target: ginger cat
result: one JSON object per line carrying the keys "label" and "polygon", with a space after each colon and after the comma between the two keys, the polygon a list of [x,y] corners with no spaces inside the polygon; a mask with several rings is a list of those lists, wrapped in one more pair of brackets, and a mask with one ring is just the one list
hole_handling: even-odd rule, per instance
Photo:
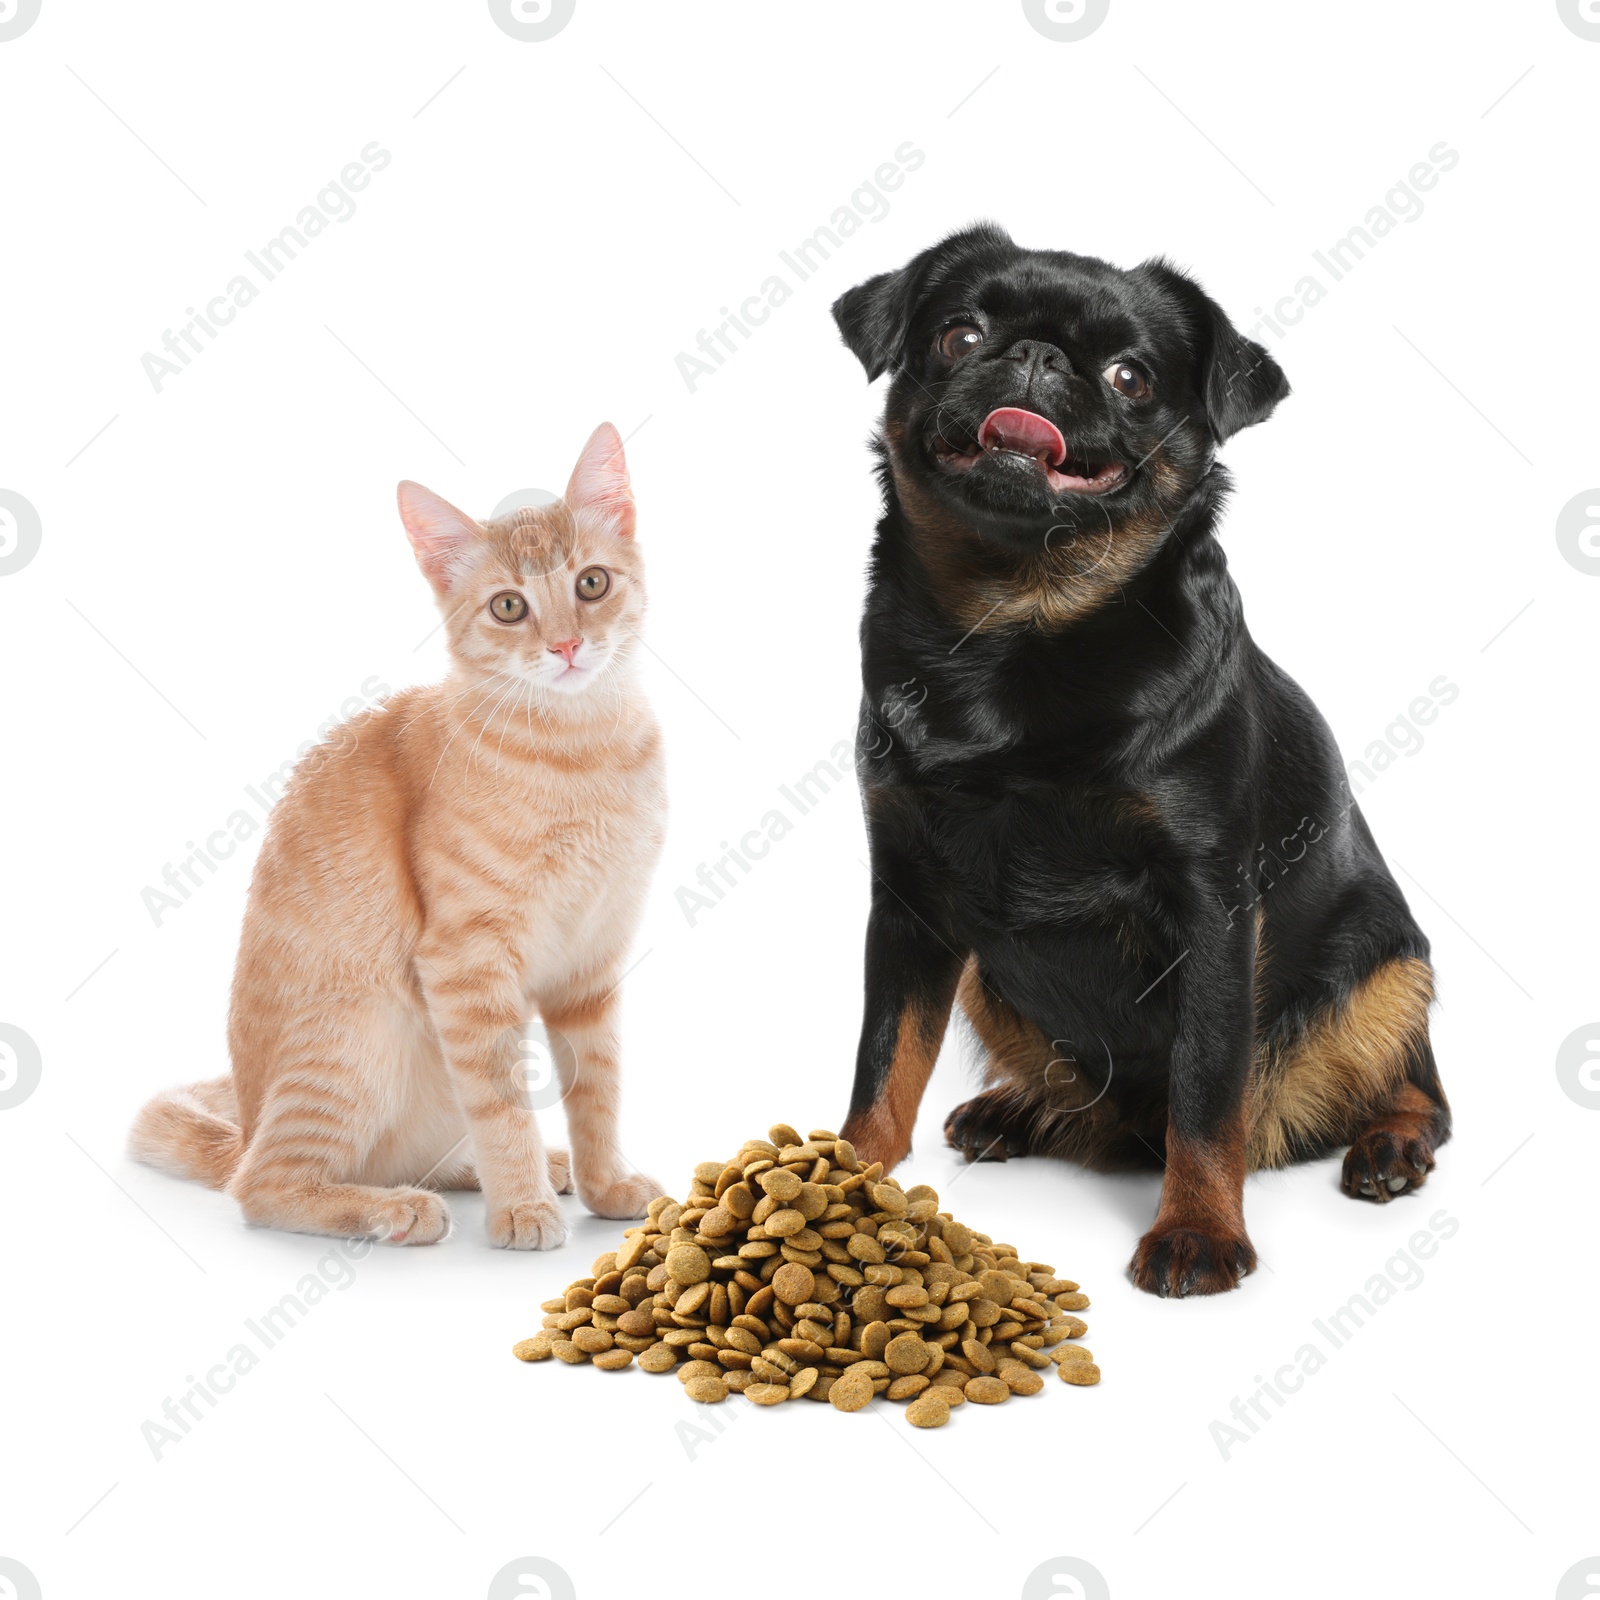
{"label": "ginger cat", "polygon": [[[557,1193],[573,1191],[600,1217],[639,1218],[660,1186],[625,1167],[618,1149],[618,988],[665,826],[660,731],[633,675],[633,647],[646,602],[632,495],[620,437],[604,423],[586,444],[561,502],[480,525],[416,483],[399,484],[400,519],[445,617],[452,667],[443,685],[411,689],[351,720],[303,760],[273,816],[250,887],[228,1018],[232,1074],[158,1096],[141,1111],[130,1137],[134,1157],[232,1193],[249,1223],[305,1232],[430,1244],[449,1232],[449,1212],[435,1189],[482,1187],[492,1243],[518,1249],[554,1248],[566,1235]],[[518,1044],[535,1009],[551,1034],[571,1136],[572,1154],[546,1149],[525,1092]]]}

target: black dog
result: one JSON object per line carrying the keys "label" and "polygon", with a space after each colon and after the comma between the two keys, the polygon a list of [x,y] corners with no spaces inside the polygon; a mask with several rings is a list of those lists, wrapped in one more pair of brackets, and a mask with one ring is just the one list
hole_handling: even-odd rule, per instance
{"label": "black dog", "polygon": [[1215,447],[1270,414],[1289,389],[1281,369],[1189,278],[1160,260],[1124,272],[1092,257],[1018,248],[1001,229],[979,225],[844,294],[832,311],[869,378],[894,373],[878,448],[884,496],[862,629],[864,696],[858,751],[874,878],[866,951],[866,1010],[846,1131],[865,1160],[900,1161],[957,994],[987,1051],[987,1090],[951,1113],[945,1133],[970,1159],[1034,1153],[1071,1157],[1093,1167],[1164,1166],[1160,1212],[1131,1264],[1138,1286],[1164,1296],[1229,1290],[1256,1263],[1241,1211],[1246,1172],[1348,1148],[1343,1189],[1381,1201],[1423,1183],[1450,1125],[1426,1030],[1432,983],[1427,944],[1350,796],[1334,738],[1306,694],[1254,645],[1214,531],[1229,484]]}

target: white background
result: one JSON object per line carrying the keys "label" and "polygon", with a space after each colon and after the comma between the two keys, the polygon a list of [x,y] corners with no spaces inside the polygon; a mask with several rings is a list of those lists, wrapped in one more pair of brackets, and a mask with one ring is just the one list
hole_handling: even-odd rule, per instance
{"label": "white background", "polygon": [[[27,1566],[44,1596],[480,1595],[515,1557],[557,1562],[581,1597],[703,1594],[726,1574],[809,1570],[832,1590],[1013,1595],[1052,1557],[1091,1562],[1111,1595],[1554,1594],[1569,1567],[1600,1552],[1591,1469],[1597,1112],[1561,1090],[1556,1051],[1594,1015],[1593,630],[1600,580],[1559,553],[1557,513],[1596,481],[1593,119],[1600,48],[1565,26],[1554,3],[1323,7],[1126,0],[1084,41],[1046,39],[1015,2],[677,7],[584,0],[558,37],[518,43],[478,3],[132,7],[47,0],[35,26],[0,48],[4,303],[0,483],[38,508],[41,551],[0,583],[6,761],[0,1019],[38,1044],[40,1086],[0,1117],[5,1293],[0,1555]],[[572,1242],[553,1257],[491,1252],[477,1195],[452,1199],[458,1231],[436,1249],[375,1251],[158,1462],[140,1430],[326,1255],[328,1241],[244,1229],[231,1200],[128,1163],[125,1129],[152,1091],[224,1070],[224,1005],[255,839],[157,926],[140,897],[373,675],[394,687],[438,677],[445,657],[392,505],[402,475],[482,513],[517,488],[562,485],[579,444],[603,417],[626,433],[651,581],[649,687],[667,735],[673,820],[626,993],[626,1145],[670,1189],[774,1120],[837,1126],[854,1057],[868,875],[853,779],[822,800],[734,891],[690,926],[674,894],[853,730],[858,606],[876,501],[865,444],[881,400],[835,337],[830,300],[968,220],[992,215],[1024,243],[1184,263],[1248,327],[1443,140],[1460,161],[1274,348],[1296,389],[1275,418],[1227,447],[1240,486],[1223,535],[1256,637],[1313,694],[1355,760],[1442,674],[1460,693],[1360,797],[1438,958],[1437,1051],[1458,1128],[1423,1196],[1380,1209],[1342,1198],[1333,1161],[1250,1180],[1246,1213],[1263,1266],[1238,1294],[1181,1304],[1141,1296],[1124,1274],[1158,1185],[1033,1162],[960,1170],[938,1129],[972,1079],[952,1042],[931,1084],[905,1180],[933,1182],[960,1217],[1082,1281],[1103,1379],[915,1433],[893,1409],[722,1407],[723,1438],[686,1442],[678,1424],[712,1425],[671,1380],[516,1364],[508,1347],[620,1231],[572,1210]],[[330,227],[159,394],[140,362],[374,140],[393,158]],[[925,161],[724,366],[690,392],[674,363],[909,140]],[[1226,1460],[1210,1426],[1318,1335],[1311,1324],[1365,1289],[1441,1208],[1457,1226],[1422,1271]]]}

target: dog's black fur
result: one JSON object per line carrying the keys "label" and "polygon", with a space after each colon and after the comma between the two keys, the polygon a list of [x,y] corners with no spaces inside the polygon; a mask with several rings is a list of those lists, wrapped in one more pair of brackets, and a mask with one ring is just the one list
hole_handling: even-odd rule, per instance
{"label": "dog's black fur", "polygon": [[[1351,798],[1334,738],[1309,698],[1253,644],[1214,529],[1230,484],[1215,449],[1237,431],[1266,419],[1289,389],[1281,369],[1189,277],[1158,260],[1127,271],[1075,253],[1023,249],[987,224],[966,230],[842,296],[833,315],[869,377],[893,373],[879,449],[884,497],[862,630],[864,693],[858,751],[875,879],[866,948],[866,1006],[847,1132],[866,1160],[900,1160],[957,991],[989,1052],[990,1089],[951,1114],[946,1135],[970,1157],[1053,1152],[1101,1166],[1164,1165],[1162,1210],[1132,1263],[1140,1287],[1173,1295],[1231,1288],[1255,1263],[1242,1218],[1242,1177],[1251,1166],[1323,1154],[1347,1143],[1345,1189],[1379,1199],[1422,1183],[1450,1126],[1427,1038],[1428,946]],[[984,417],[1005,406],[1044,415],[1066,440],[1065,488],[1026,450],[978,448]]]}

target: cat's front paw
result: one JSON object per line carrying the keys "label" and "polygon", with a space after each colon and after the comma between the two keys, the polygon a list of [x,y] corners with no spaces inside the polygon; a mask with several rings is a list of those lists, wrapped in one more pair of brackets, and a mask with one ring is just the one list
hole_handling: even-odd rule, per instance
{"label": "cat's front paw", "polygon": [[597,1187],[585,1186],[580,1179],[579,1192],[587,1209],[596,1216],[609,1219],[636,1219],[645,1216],[650,1201],[665,1193],[660,1184],[644,1174],[631,1174]]}
{"label": "cat's front paw", "polygon": [[567,1236],[567,1230],[558,1202],[552,1197],[548,1199],[526,1199],[502,1205],[491,1202],[488,1207],[487,1220],[491,1243],[500,1248],[527,1250],[554,1249],[563,1244]]}
{"label": "cat's front paw", "polygon": [[395,1189],[368,1220],[368,1234],[385,1242],[396,1244],[433,1244],[447,1237],[451,1226],[448,1208],[437,1194],[421,1189]]}
{"label": "cat's front paw", "polygon": [[574,1192],[574,1186],[569,1152],[562,1149],[549,1149],[546,1153],[547,1168],[552,1186],[558,1194],[570,1194]]}

